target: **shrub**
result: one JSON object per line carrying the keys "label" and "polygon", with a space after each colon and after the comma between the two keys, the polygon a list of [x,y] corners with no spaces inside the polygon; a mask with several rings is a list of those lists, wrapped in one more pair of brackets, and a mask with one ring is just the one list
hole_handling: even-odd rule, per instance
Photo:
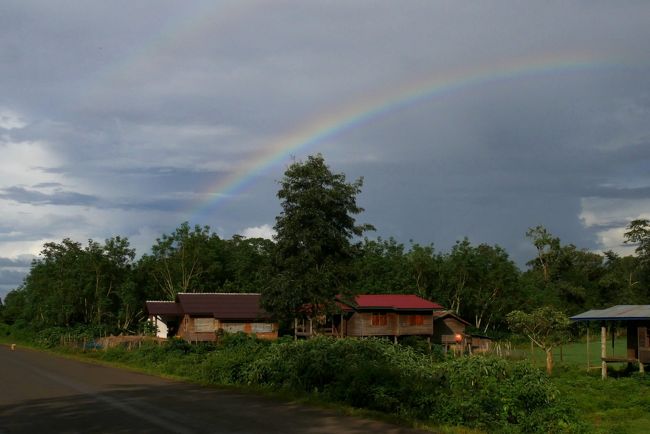
{"label": "shrub", "polygon": [[445,393],[446,401],[437,405],[433,413],[443,422],[502,431],[510,430],[525,432],[580,432],[584,426],[579,422],[576,413],[567,403],[560,399],[558,391],[545,374],[525,362],[511,362],[495,357],[465,357],[448,361],[438,366],[439,381]]}

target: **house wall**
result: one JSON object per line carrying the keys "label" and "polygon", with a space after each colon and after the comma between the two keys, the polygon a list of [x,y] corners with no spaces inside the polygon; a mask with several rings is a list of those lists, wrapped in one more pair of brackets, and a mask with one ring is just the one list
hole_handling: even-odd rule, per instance
{"label": "house wall", "polygon": [[252,334],[261,339],[277,339],[279,326],[278,323],[266,322],[223,321],[210,317],[193,317],[185,315],[179,327],[178,336],[189,341],[217,341],[217,331],[221,329],[229,333],[243,332],[248,334]]}
{"label": "house wall", "polygon": [[[637,330],[638,356],[639,361],[642,363],[650,363],[650,336],[647,322],[643,322],[638,325]],[[628,347],[629,350],[629,344]]]}
{"label": "house wall", "polygon": [[436,342],[446,344],[455,342],[455,334],[463,334],[465,331],[466,325],[460,321],[452,317],[445,317],[435,321],[434,326],[434,339]]}
{"label": "house wall", "polygon": [[168,334],[168,328],[166,322],[159,316],[157,316],[151,315],[149,319],[157,328],[157,331],[156,336],[160,338],[167,338]]}
{"label": "house wall", "polygon": [[[355,337],[372,336],[393,336],[416,335],[431,335],[433,330],[433,318],[431,314],[409,314],[385,313],[386,320],[385,324],[373,324],[372,318],[373,314],[369,312],[356,312],[346,321],[345,330],[347,336]],[[418,315],[422,317],[422,324],[416,325],[410,325],[410,317],[413,315]]]}

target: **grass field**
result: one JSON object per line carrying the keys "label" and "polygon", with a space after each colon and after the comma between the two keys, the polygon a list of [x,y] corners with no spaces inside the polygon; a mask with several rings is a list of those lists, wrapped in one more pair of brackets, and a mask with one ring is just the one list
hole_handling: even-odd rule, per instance
{"label": "grass field", "polygon": [[[626,372],[626,363],[609,364],[609,379],[601,380],[600,363],[600,342],[598,336],[598,341],[591,340],[589,347],[589,359],[592,369],[587,372],[587,341],[576,342],[563,347],[561,360],[559,348],[554,352],[555,368],[552,380],[562,394],[573,401],[579,412],[593,428],[593,432],[600,433],[627,434],[640,434],[650,432],[650,373],[643,375],[633,372]],[[537,366],[541,368],[545,367],[545,357],[542,351],[537,348],[532,355],[529,347],[518,347],[517,356],[528,358]],[[615,345],[612,350],[611,339],[607,343],[607,356],[625,356],[626,350],[625,336],[615,341]]]}

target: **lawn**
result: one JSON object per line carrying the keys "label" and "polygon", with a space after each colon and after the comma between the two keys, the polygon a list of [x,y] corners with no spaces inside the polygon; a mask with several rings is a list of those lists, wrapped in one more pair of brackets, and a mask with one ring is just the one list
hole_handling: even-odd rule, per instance
{"label": "lawn", "polygon": [[[594,432],[601,433],[639,434],[650,432],[650,373],[643,375],[634,372],[626,372],[626,363],[609,364],[609,378],[602,381],[600,370],[600,341],[597,335],[597,342],[592,338],[589,347],[589,358],[591,370],[587,372],[587,345],[585,340],[564,346],[560,354],[560,349],[554,351],[555,368],[552,380],[561,393],[572,400],[585,420],[593,426]],[[541,368],[545,367],[545,358],[543,352],[537,348],[532,355],[529,347],[519,347],[516,354],[521,357],[529,358],[535,365]],[[607,343],[607,356],[625,356],[626,350],[625,336],[616,339],[614,349],[610,338]]]}

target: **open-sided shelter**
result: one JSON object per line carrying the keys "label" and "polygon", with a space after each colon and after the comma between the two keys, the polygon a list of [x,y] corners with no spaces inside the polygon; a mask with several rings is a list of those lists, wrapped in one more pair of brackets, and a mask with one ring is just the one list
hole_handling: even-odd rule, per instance
{"label": "open-sided shelter", "polygon": [[[574,321],[598,321],[601,325],[601,371],[604,379],[607,375],[607,363],[616,362],[638,363],[640,371],[644,372],[644,364],[650,363],[650,337],[649,333],[650,321],[650,305],[618,305],[606,309],[596,310],[592,310],[570,317]],[[621,323],[625,325],[627,333],[627,352],[624,358],[619,357],[607,356],[606,350],[607,334],[607,325]]]}
{"label": "open-sided shelter", "polygon": [[174,302],[147,301],[146,305],[150,320],[158,325],[159,335],[167,329],[166,337],[178,336],[188,341],[215,341],[219,332],[243,332],[249,334],[254,334],[259,338],[276,339],[278,335],[278,325],[260,305],[261,294],[256,293],[179,293]]}

